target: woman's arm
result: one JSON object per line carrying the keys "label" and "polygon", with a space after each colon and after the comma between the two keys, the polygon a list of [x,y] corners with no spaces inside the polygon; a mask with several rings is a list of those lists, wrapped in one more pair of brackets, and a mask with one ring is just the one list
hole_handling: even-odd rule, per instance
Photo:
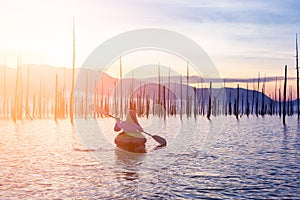
{"label": "woman's arm", "polygon": [[142,132],[143,132],[143,129],[139,123],[136,124],[137,128],[136,126],[137,130],[137,131]]}

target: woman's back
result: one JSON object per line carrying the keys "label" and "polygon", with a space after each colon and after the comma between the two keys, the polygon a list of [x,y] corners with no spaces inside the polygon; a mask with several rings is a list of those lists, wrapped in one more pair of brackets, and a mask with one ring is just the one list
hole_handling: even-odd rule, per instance
{"label": "woman's back", "polygon": [[124,121],[117,121],[114,129],[116,131],[120,131],[122,128],[123,132],[129,133],[130,132],[134,133],[141,132],[142,132],[143,129],[142,129],[140,125],[132,122]]}

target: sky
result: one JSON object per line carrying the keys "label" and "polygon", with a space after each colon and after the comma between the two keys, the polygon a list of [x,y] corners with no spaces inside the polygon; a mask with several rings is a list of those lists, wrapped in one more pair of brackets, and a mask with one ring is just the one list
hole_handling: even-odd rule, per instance
{"label": "sky", "polygon": [[[80,67],[91,52],[104,41],[123,32],[141,28],[162,28],[178,32],[190,38],[200,45],[207,53],[214,63],[222,77],[254,78],[259,72],[264,76],[281,76],[285,65],[289,65],[289,76],[295,76],[295,34],[300,32],[300,2],[296,0],[272,0],[268,1],[248,0],[243,1],[237,0],[191,0],[183,1],[175,0],[157,1],[129,0],[125,1],[93,0],[62,1],[58,0],[45,1],[31,0],[22,1],[12,0],[1,0],[0,13],[0,64],[4,63],[14,68],[17,64],[17,58],[21,55],[22,63],[47,64],[58,67],[72,67],[72,25],[73,15],[75,19],[76,41],[76,67]],[[161,63],[168,66],[173,63]],[[153,63],[161,62],[158,60]]]}

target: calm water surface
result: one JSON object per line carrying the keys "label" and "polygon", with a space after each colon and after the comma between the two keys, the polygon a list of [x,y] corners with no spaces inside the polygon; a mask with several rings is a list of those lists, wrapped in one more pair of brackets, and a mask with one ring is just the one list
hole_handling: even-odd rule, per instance
{"label": "calm water surface", "polygon": [[69,121],[60,121],[56,123],[52,120],[21,121],[16,124],[10,121],[0,121],[0,199],[73,199],[77,198],[90,199],[171,199],[193,199],[197,198],[214,199],[238,199],[247,198],[284,199],[300,199],[300,126],[297,122],[296,117],[289,117],[287,126],[283,127],[279,118],[270,116],[264,118],[244,117],[237,121],[232,117],[223,118],[218,116],[209,121],[204,118],[192,119],[188,120],[184,118],[182,122],[177,118],[170,118],[165,121],[156,119],[140,119],[146,130],[160,135],[166,138],[169,143],[167,147],[155,150],[156,143],[148,137],[147,154],[130,154],[116,150],[112,142],[116,134],[111,131],[114,121],[110,119],[88,120],[79,120],[82,129],[70,125]]}

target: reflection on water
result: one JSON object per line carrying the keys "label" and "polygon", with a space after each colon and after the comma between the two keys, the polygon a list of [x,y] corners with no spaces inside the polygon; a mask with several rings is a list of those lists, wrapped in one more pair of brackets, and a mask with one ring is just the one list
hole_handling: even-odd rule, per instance
{"label": "reflection on water", "polygon": [[[60,121],[56,123],[51,120],[22,121],[15,124],[9,121],[0,121],[0,199],[62,199],[79,197],[85,199],[140,199],[145,198],[156,199],[235,198],[263,198],[267,199],[276,198],[300,199],[300,126],[295,117],[287,117],[287,126],[282,126],[281,121],[278,117],[267,116],[263,118],[243,117],[238,122],[232,117],[227,117],[224,127],[218,123],[218,117],[208,121],[204,118],[188,120],[184,119],[183,124],[177,119],[171,119],[163,124],[161,135],[167,139],[170,146],[155,150],[155,142],[148,138],[149,146],[149,154],[137,154],[124,152],[116,149],[111,142],[116,134],[112,133],[104,136],[98,133],[94,122],[89,121],[81,122],[86,124],[87,143],[82,144],[75,127],[71,126],[68,121]],[[194,128],[199,127],[196,135],[189,141],[185,141],[184,135]],[[114,124],[108,119],[100,119],[98,124]],[[184,143],[188,144],[188,148],[182,149]],[[216,133],[220,130],[224,131],[221,135]],[[177,146],[177,151],[172,149]]]}
{"label": "reflection on water", "polygon": [[139,194],[139,184],[140,180],[139,169],[140,165],[142,164],[143,154],[136,154],[124,152],[123,150],[118,149],[116,150],[115,151],[115,167],[116,165],[115,173],[115,177],[116,181],[120,184],[119,189],[121,194],[128,197],[132,196],[134,194]]}
{"label": "reflection on water", "polygon": [[145,154],[142,154],[127,152],[120,149],[116,149],[115,152],[115,165],[121,167],[121,172],[116,175],[117,178],[123,178],[126,180],[137,180],[139,177],[139,173],[138,175],[139,168],[142,164]]}

